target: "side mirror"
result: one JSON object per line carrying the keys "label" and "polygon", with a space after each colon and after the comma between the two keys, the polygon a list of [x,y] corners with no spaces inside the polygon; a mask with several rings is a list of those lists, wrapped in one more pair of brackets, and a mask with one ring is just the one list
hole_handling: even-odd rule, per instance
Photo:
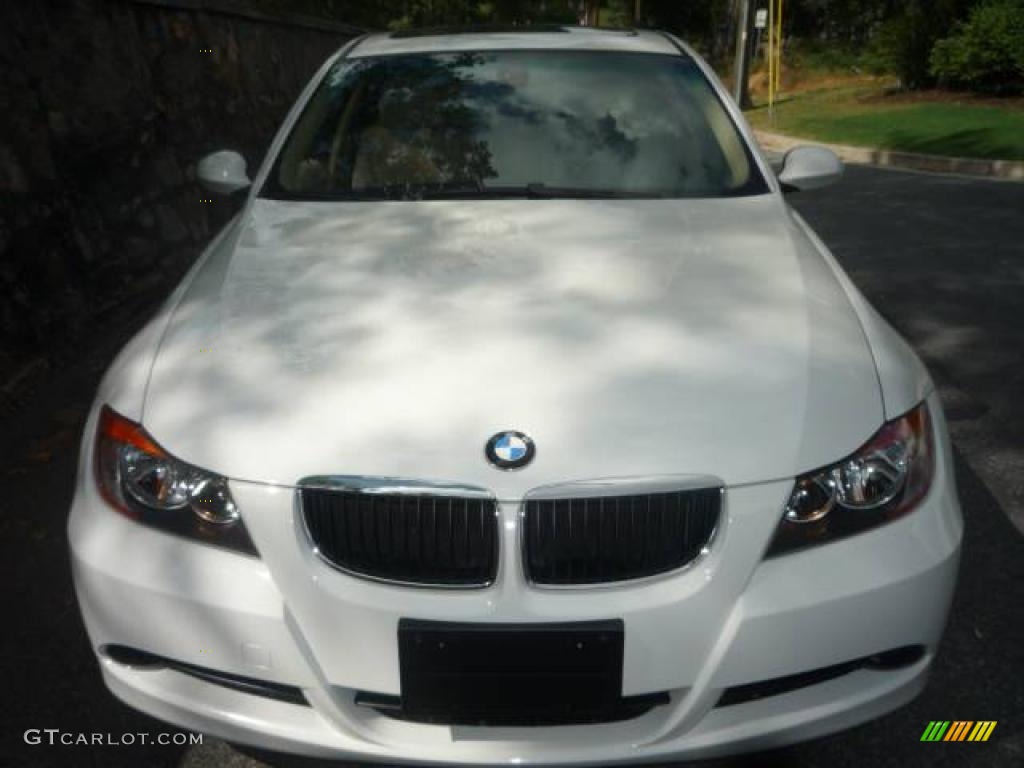
{"label": "side mirror", "polygon": [[202,158],[197,165],[197,179],[202,186],[209,191],[219,194],[229,194],[248,187],[252,184],[246,172],[246,161],[239,153],[231,150],[222,150],[210,154]]}
{"label": "side mirror", "polygon": [[785,155],[781,170],[778,175],[784,191],[798,191],[815,189],[827,186],[839,180],[843,173],[843,163],[835,153],[828,149],[812,146],[800,146],[792,149]]}

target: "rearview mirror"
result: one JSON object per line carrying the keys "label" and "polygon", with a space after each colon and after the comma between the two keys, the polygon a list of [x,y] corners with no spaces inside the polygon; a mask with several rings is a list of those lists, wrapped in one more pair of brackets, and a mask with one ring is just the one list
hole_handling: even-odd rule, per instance
{"label": "rearview mirror", "polygon": [[792,149],[785,155],[781,170],[778,175],[784,191],[798,191],[815,189],[827,186],[839,180],[843,173],[843,163],[835,153],[825,148],[812,146],[800,146]]}
{"label": "rearview mirror", "polygon": [[199,182],[205,189],[218,194],[228,194],[249,187],[251,183],[246,170],[246,161],[239,153],[231,150],[222,150],[210,154],[201,159],[197,166],[197,178]]}

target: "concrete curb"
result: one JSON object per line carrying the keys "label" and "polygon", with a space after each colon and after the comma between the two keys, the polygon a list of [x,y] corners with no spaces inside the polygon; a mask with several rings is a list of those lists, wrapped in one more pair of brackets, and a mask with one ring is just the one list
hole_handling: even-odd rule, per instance
{"label": "concrete curb", "polygon": [[1017,181],[1024,181],[1024,162],[1018,161],[952,157],[913,153],[873,148],[831,144],[755,130],[754,134],[761,146],[767,151],[784,152],[796,146],[811,144],[831,149],[845,162],[935,173],[954,174]]}

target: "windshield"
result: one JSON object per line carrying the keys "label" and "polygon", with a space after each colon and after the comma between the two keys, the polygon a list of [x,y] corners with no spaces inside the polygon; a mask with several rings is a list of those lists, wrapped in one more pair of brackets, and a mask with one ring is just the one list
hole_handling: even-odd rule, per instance
{"label": "windshield", "polygon": [[324,78],[286,140],[264,188],[264,196],[287,199],[407,199],[497,197],[711,197],[764,193],[768,189],[737,129],[704,75],[688,56],[622,52],[521,50],[402,55],[339,60]]}

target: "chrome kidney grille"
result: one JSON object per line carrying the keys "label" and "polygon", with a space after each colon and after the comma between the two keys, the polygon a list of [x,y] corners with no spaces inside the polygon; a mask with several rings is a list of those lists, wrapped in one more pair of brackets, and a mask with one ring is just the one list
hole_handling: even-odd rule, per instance
{"label": "chrome kidney grille", "polygon": [[498,562],[496,501],[488,497],[344,489],[303,487],[299,489],[301,508],[309,535],[320,556],[341,570],[372,579],[415,585],[447,587],[482,587],[494,582]]}
{"label": "chrome kidney grille", "polygon": [[549,585],[581,585],[623,581],[647,577],[681,568],[694,561],[710,543],[719,520],[722,493],[718,487],[647,494],[548,499],[527,499],[524,503],[523,535],[524,565],[528,577],[533,583]]}
{"label": "chrome kidney grille", "polygon": [[[308,535],[319,557],[338,569],[363,578],[409,585],[454,588],[485,587],[496,581],[499,558],[499,504],[487,490],[470,486],[434,484],[420,481],[320,475],[299,482],[298,502]],[[609,496],[606,488],[588,492],[575,487],[544,497],[527,497],[521,505],[521,558],[526,577],[536,585],[567,586],[623,582],[670,572],[694,562],[708,548],[719,523],[723,492],[717,487],[649,491],[635,485],[627,492]]]}

